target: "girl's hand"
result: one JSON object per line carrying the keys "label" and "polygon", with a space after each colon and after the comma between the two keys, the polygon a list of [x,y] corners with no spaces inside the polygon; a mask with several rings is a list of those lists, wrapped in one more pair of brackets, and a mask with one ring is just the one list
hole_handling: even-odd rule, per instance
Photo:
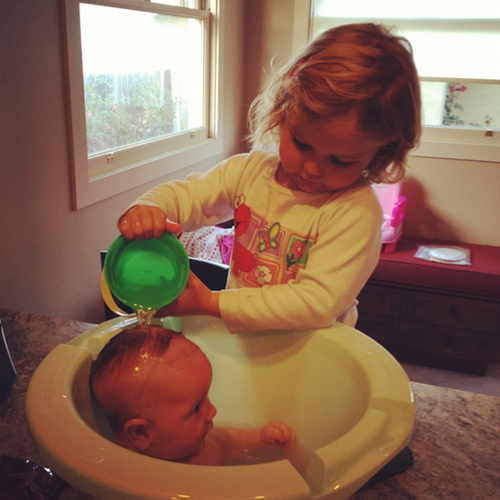
{"label": "girl's hand", "polygon": [[292,449],[295,443],[295,433],[288,425],[278,420],[268,422],[261,430],[260,435],[262,445],[275,448],[280,446],[286,452]]}
{"label": "girl's hand", "polygon": [[173,302],[157,311],[156,316],[160,317],[171,316],[175,316],[179,317],[193,315],[207,315],[220,318],[219,301],[219,293],[211,291],[194,273],[190,271],[187,285],[178,298]]}
{"label": "girl's hand", "polygon": [[160,238],[165,231],[175,233],[180,232],[181,229],[179,224],[168,221],[166,215],[160,208],[146,205],[139,205],[128,210],[119,222],[119,229],[121,233],[126,239],[147,240],[153,238]]}

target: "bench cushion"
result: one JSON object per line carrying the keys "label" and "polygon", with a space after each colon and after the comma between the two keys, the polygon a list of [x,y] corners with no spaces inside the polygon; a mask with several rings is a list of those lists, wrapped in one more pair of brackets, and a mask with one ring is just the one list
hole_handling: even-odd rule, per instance
{"label": "bench cushion", "polygon": [[[483,296],[490,298],[500,299],[500,247],[431,240],[421,238],[403,237],[403,241],[399,243],[394,253],[381,253],[379,262],[371,278],[382,281],[413,285]],[[433,245],[456,246],[471,249],[471,265],[457,265],[432,262],[414,257],[419,245]]]}

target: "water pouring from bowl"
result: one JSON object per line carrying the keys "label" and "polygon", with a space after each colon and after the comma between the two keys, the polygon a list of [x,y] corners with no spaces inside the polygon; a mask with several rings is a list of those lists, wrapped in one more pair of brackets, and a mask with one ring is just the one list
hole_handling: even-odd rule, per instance
{"label": "water pouring from bowl", "polygon": [[159,239],[141,240],[128,240],[120,236],[112,243],[107,253],[101,277],[101,290],[104,300],[110,309],[119,316],[130,316],[116,304],[115,297],[123,303],[134,310],[140,324],[149,324],[157,310],[171,303],[178,298],[187,283],[189,274],[189,260],[185,249],[176,237],[170,233],[165,232]]}

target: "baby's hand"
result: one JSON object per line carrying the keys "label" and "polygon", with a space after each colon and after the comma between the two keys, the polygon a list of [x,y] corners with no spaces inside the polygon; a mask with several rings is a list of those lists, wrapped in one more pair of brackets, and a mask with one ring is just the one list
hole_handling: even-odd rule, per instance
{"label": "baby's hand", "polygon": [[139,240],[155,238],[160,238],[165,231],[176,232],[180,232],[180,226],[167,220],[165,214],[160,208],[146,205],[139,205],[128,210],[119,222],[119,230],[126,239],[135,239]]}
{"label": "baby's hand", "polygon": [[278,420],[268,422],[262,429],[260,433],[262,445],[272,447],[282,447],[285,452],[286,452],[293,448],[295,441],[295,433],[288,425]]}

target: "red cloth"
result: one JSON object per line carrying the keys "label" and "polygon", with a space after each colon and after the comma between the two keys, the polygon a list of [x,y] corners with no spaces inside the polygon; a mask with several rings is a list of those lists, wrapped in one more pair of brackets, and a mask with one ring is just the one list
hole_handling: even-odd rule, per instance
{"label": "red cloth", "polygon": [[[500,247],[431,240],[403,236],[403,241],[398,246],[394,253],[381,253],[379,262],[371,278],[383,281],[393,282],[481,295],[493,298],[500,298]],[[457,265],[432,262],[414,257],[419,245],[432,245],[455,246],[471,249],[471,265]]]}

